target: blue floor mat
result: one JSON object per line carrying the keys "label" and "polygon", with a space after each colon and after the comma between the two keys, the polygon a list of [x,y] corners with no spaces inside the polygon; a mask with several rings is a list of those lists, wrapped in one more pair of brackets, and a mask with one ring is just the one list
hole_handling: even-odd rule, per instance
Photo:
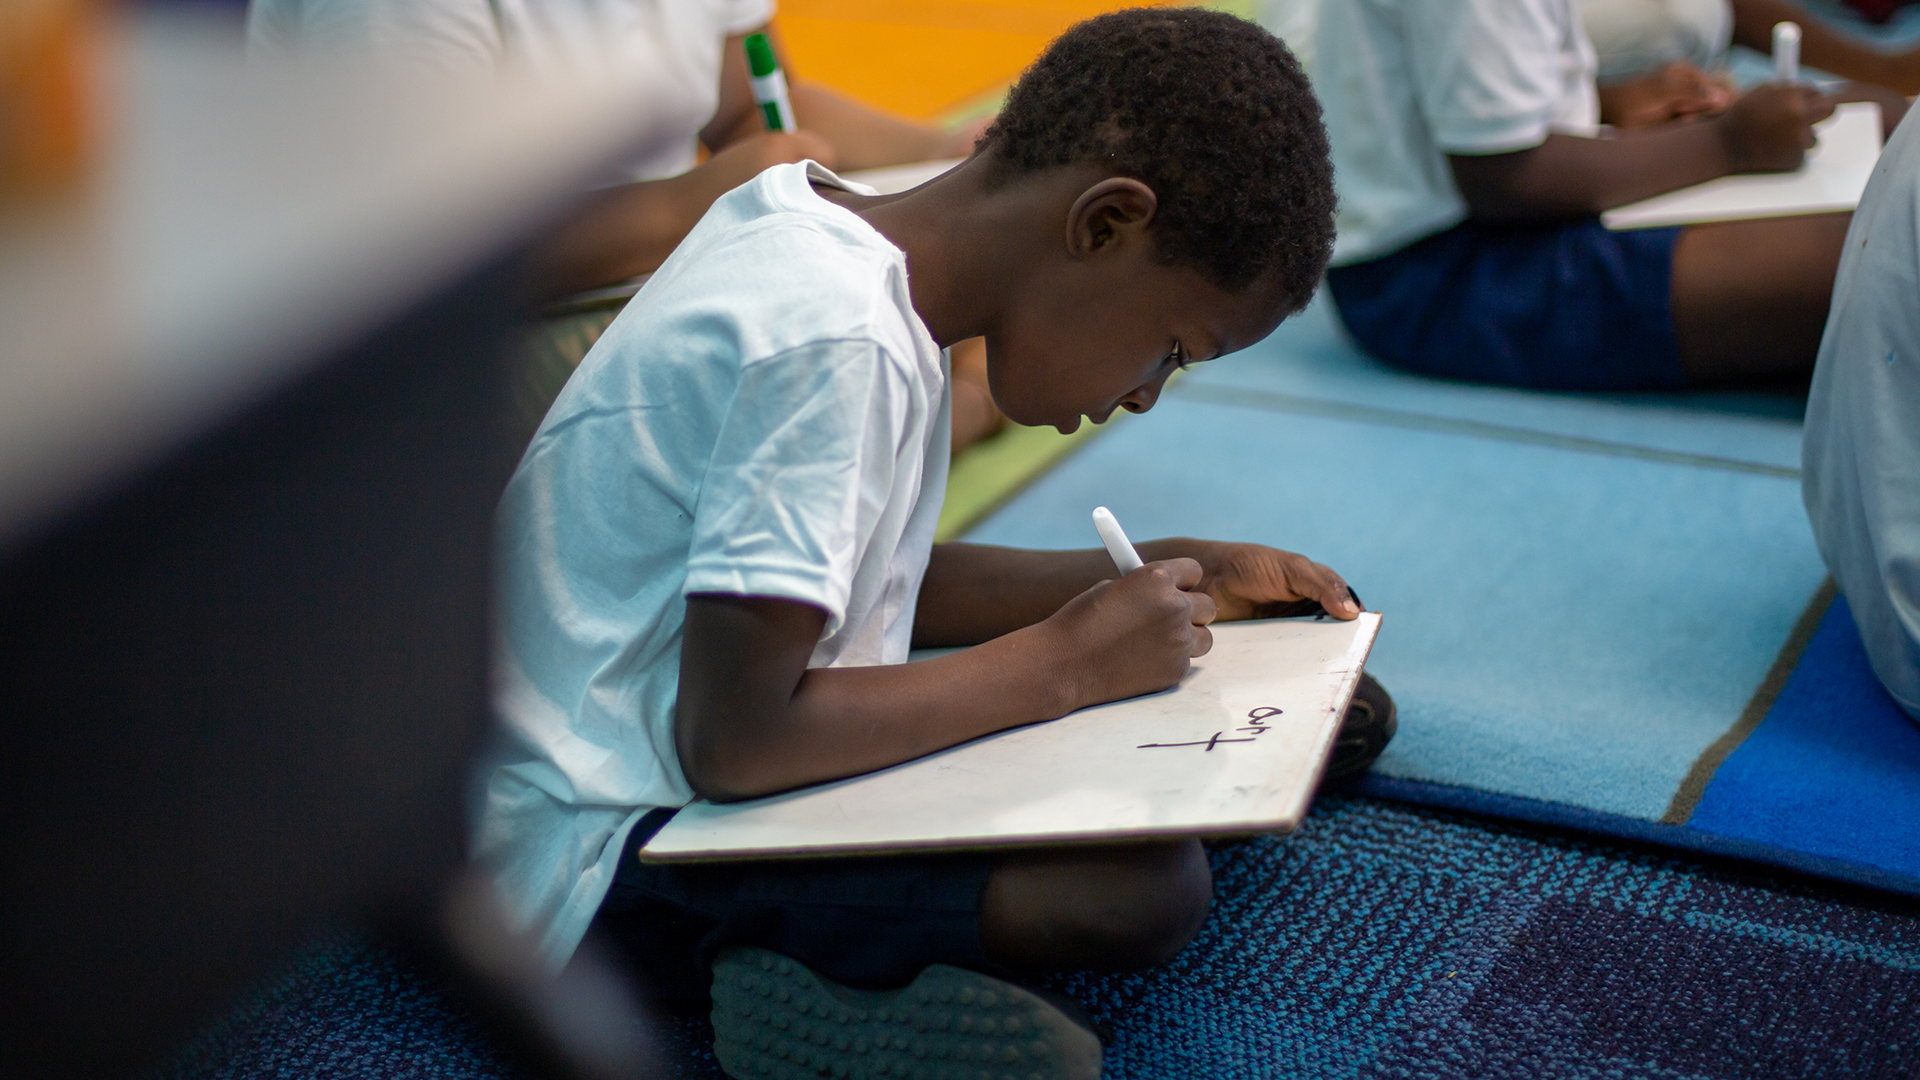
{"label": "blue floor mat", "polygon": [[1844,599],[1835,600],[1786,683],[1762,721],[1714,771],[1685,825],[1703,834],[1790,849],[1849,865],[1880,869],[1895,878],[1911,878],[1920,863],[1920,729],[1889,696],[1874,675]]}
{"label": "blue floor mat", "polygon": [[[1920,1049],[1920,914],[1912,903],[1848,895],[1525,827],[1489,826],[1452,815],[1360,799],[1324,799],[1292,838],[1264,838],[1214,852],[1216,906],[1200,937],[1171,964],[1140,976],[1069,976],[1050,983],[1080,999],[1113,1034],[1105,1059],[1107,1080],[1585,1077],[1627,1080],[1911,1077]],[[479,1030],[409,966],[362,942],[335,939],[316,947],[153,1080],[378,1080],[414,1076],[450,1080],[514,1080],[517,1075],[482,1046]],[[718,1080],[703,1019],[665,1023],[670,1077]]]}
{"label": "blue floor mat", "polygon": [[[1700,799],[1702,763],[1721,755],[1751,709],[1825,578],[1801,505],[1797,467],[1799,427],[1778,397],[1728,395],[1590,399],[1439,382],[1393,372],[1356,353],[1319,304],[1258,347],[1214,363],[1172,388],[1152,414],[1103,436],[994,514],[966,539],[1042,548],[1092,546],[1089,508],[1108,504],[1136,536],[1187,535],[1252,540],[1303,552],[1337,567],[1387,620],[1369,667],[1397,696],[1402,728],[1365,789],[1378,794],[1740,855],[1851,880],[1920,892],[1920,853],[1899,845],[1875,845],[1873,861],[1835,841],[1844,817],[1810,818],[1800,828],[1761,830],[1753,813],[1765,796]],[[1791,761],[1754,758],[1765,739],[1739,758],[1746,791],[1789,780]],[[1880,792],[1855,771],[1889,766],[1855,754],[1810,782]],[[1805,680],[1819,687],[1841,677],[1834,667]],[[1911,777],[1920,754],[1895,767]],[[1888,816],[1906,805],[1882,799]]]}

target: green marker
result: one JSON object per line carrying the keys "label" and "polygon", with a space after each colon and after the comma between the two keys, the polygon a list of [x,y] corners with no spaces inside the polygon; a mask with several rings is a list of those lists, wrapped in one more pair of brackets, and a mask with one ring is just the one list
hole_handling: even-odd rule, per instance
{"label": "green marker", "polygon": [[797,131],[786,80],[765,34],[755,33],[747,37],[744,42],[753,94],[759,106],[766,128],[771,131]]}

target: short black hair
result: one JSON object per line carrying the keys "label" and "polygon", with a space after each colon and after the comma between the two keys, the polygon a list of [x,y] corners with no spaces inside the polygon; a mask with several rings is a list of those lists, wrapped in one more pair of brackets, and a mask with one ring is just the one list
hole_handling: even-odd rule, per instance
{"label": "short black hair", "polygon": [[1098,16],[1071,27],[1022,75],[978,148],[994,152],[998,179],[1088,160],[1151,186],[1159,201],[1152,229],[1162,258],[1195,267],[1228,292],[1239,292],[1271,269],[1286,284],[1291,312],[1305,306],[1328,263],[1334,239],[1332,169],[1320,107],[1297,60],[1281,41],[1254,23],[1224,13],[1196,8],[1135,8]]}

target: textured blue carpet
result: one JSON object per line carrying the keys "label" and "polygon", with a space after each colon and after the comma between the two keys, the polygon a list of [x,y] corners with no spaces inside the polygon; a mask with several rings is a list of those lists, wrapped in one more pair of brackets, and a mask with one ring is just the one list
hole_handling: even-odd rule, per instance
{"label": "textured blue carpet", "polygon": [[[1111,1080],[1359,1077],[1852,1078],[1915,1077],[1920,1064],[1920,906],[1763,877],[1521,826],[1491,826],[1439,812],[1358,799],[1323,801],[1293,838],[1257,840],[1215,852],[1216,909],[1200,938],[1169,967],[1138,977],[1065,977],[1054,984],[1079,998],[1115,1033],[1106,1059]],[[354,1080],[425,1075],[452,1080],[512,1076],[479,1046],[476,1033],[420,976],[380,951],[345,938],[319,944],[161,1073],[168,1080],[271,1077]],[[717,1078],[701,1020],[666,1024],[675,1076]]]}
{"label": "textured blue carpet", "polygon": [[406,1080],[410,1078],[460,1080],[516,1077],[486,1047],[474,1022],[448,1002],[446,995],[416,969],[397,956],[351,936],[335,935],[317,942],[292,960],[279,975],[252,993],[225,1017],[153,1074],[148,1080]]}
{"label": "textured blue carpet", "polygon": [[[986,520],[967,539],[1041,548],[1091,545],[1090,507],[1110,505],[1134,536],[1187,535],[1253,540],[1304,552],[1337,567],[1387,620],[1369,667],[1397,696],[1402,729],[1363,790],[1379,795],[1748,857],[1848,880],[1920,893],[1920,853],[1907,844],[1858,841],[1851,815],[1897,824],[1912,806],[1894,797],[1920,764],[1907,744],[1845,734],[1874,720],[1842,704],[1878,688],[1852,685],[1864,668],[1826,664],[1795,679],[1795,700],[1822,700],[1830,752],[1801,759],[1791,750],[1765,755],[1734,738],[1761,719],[1787,668],[1777,671],[1825,578],[1800,502],[1798,400],[1750,393],[1581,397],[1442,382],[1391,371],[1356,351],[1320,302],[1257,347],[1200,368],[1172,388],[1152,414],[1101,436]],[[1791,817],[1784,793],[1791,787],[1846,794],[1847,813]],[[1762,732],[1787,730],[1770,717]]]}

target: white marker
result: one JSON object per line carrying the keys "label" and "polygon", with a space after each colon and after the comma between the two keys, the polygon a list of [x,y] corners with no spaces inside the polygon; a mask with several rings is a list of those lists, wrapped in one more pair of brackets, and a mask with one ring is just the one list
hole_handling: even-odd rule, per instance
{"label": "white marker", "polygon": [[1130,573],[1144,564],[1114,516],[1105,506],[1095,507],[1092,516],[1094,525],[1116,566],[1122,575]]}
{"label": "white marker", "polygon": [[1795,23],[1788,20],[1774,24],[1772,35],[1772,54],[1777,82],[1791,84],[1799,82],[1799,58],[1801,38],[1801,28]]}

